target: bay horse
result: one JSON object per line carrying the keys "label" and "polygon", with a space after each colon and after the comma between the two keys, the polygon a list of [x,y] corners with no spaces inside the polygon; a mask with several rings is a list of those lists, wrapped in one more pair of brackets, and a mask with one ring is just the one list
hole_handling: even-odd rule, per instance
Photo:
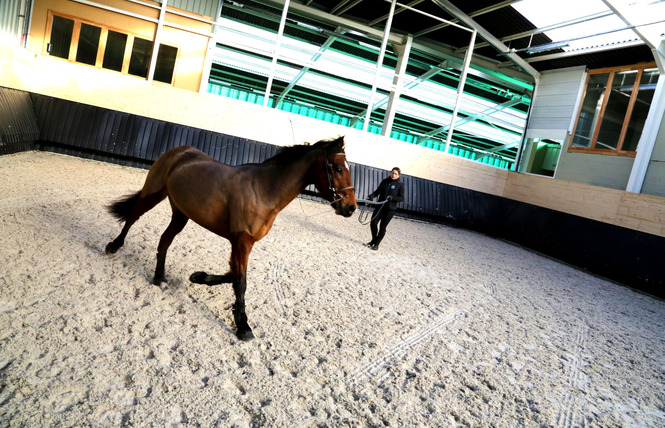
{"label": "bay horse", "polygon": [[254,244],[269,232],[277,215],[310,184],[314,184],[321,196],[330,202],[337,215],[350,217],[357,208],[355,193],[345,152],[344,136],[334,139],[320,141],[312,145],[296,145],[280,149],[277,154],[261,163],[230,166],[217,161],[192,146],[181,146],[168,150],[158,158],[149,170],[142,190],[113,202],[108,208],[111,214],[124,224],[120,234],[106,246],[106,254],[113,254],[123,245],[130,227],[145,213],[168,197],[172,210],[172,217],[158,244],[156,266],[153,284],[158,285],[165,281],[165,261],[167,251],[176,235],[182,231],[189,219],[231,242],[230,270],[221,276],[196,271],[189,278],[191,282],[210,285],[232,283],[235,296],[233,314],[239,340],[248,340],[254,337],[248,322],[245,307],[246,275],[249,256]]}

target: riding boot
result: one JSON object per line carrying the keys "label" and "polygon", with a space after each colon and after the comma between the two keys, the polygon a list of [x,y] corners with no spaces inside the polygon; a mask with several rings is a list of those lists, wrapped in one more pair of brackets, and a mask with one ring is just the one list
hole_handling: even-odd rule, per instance
{"label": "riding boot", "polygon": [[378,234],[379,232],[378,224],[378,220],[373,220],[370,224],[370,228],[372,239],[366,246],[370,247],[376,243]]}
{"label": "riding boot", "polygon": [[370,249],[375,250],[375,251],[379,249],[379,245],[383,239],[385,235],[385,230],[381,229],[380,229],[377,236],[372,240],[372,245],[369,246]]}

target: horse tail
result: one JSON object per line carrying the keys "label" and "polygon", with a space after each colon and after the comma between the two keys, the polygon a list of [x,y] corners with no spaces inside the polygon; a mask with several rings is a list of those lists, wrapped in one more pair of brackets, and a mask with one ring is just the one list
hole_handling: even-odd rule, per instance
{"label": "horse tail", "polygon": [[126,222],[129,218],[134,208],[138,202],[141,196],[142,192],[138,190],[138,192],[131,194],[125,196],[117,200],[108,206],[108,211],[117,219],[121,222]]}

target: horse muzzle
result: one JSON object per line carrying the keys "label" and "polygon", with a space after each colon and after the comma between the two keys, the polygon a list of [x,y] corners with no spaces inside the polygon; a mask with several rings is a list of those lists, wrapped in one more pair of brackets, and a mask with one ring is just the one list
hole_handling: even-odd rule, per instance
{"label": "horse muzzle", "polygon": [[350,199],[346,196],[333,202],[332,204],[334,208],[337,215],[341,215],[345,217],[349,217],[357,210],[357,205],[354,199]]}
{"label": "horse muzzle", "polygon": [[343,205],[341,214],[345,217],[349,217],[356,211],[357,207],[355,204],[346,204],[348,205]]}

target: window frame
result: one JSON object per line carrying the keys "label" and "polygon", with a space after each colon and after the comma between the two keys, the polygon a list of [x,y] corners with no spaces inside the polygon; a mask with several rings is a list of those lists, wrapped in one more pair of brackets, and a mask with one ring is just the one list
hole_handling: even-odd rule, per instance
{"label": "window frame", "polygon": [[[50,43],[54,17],[58,17],[73,21],[74,25],[70,43],[68,58],[52,57],[82,65],[115,72],[141,79],[147,80],[147,76],[145,77],[129,73],[129,67],[135,38],[138,38],[150,41],[154,46],[154,40],[143,35],[139,35],[126,31],[83,19],[79,17],[56,12],[49,10],[48,13],[46,31],[43,44],[43,53],[47,55],[51,56],[48,48]],[[82,62],[76,60],[82,23],[100,28],[101,32],[97,49],[97,55],[95,64],[93,65]],[[122,66],[120,71],[102,67],[108,38],[109,31],[127,35],[127,39],[123,56]],[[162,81],[154,81],[164,85],[174,86],[177,73],[177,65],[181,51],[180,46],[160,42],[160,46],[171,47],[176,49],[176,54],[174,59],[171,83],[167,83]]]}
{"label": "window frame", "polygon": [[[632,157],[636,157],[636,150],[628,151],[622,149],[632,116],[633,109],[636,102],[640,83],[644,70],[657,67],[655,62],[641,63],[627,66],[611,67],[589,70],[586,77],[582,96],[578,106],[577,115],[568,147],[568,152],[607,155],[613,156]],[[624,71],[636,71],[637,73],[629,101],[627,106],[618,140],[616,149],[600,148],[596,147],[599,135],[612,89],[613,80],[616,74]],[[592,76],[605,73],[609,74],[603,95],[603,101],[599,111],[599,115],[593,130],[589,147],[574,147],[573,143],[580,120],[585,99],[587,95],[589,82]]]}

